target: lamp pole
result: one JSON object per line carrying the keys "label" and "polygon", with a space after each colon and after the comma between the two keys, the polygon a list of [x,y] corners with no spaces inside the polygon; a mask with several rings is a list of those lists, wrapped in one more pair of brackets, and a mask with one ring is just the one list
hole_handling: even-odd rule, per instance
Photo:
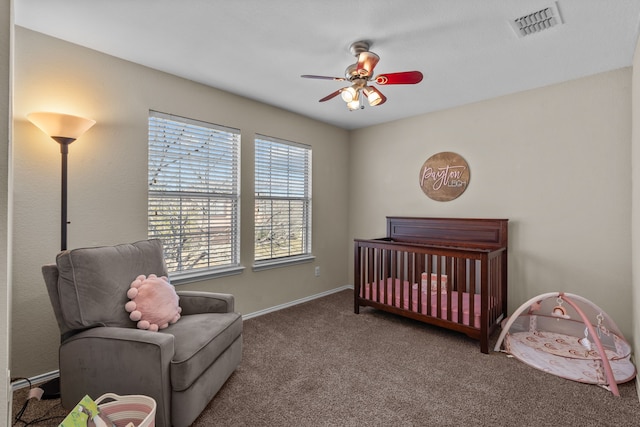
{"label": "lamp pole", "polygon": [[60,137],[55,136],[51,138],[55,140],[60,144],[60,150],[62,159],[61,170],[61,252],[67,249],[67,188],[68,155],[69,149],[68,147],[76,138]]}

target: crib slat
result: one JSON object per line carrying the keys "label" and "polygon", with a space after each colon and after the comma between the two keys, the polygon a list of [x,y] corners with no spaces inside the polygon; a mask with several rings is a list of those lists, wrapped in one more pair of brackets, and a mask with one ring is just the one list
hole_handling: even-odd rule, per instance
{"label": "crib slat", "polygon": [[[489,277],[488,279],[489,297],[490,298],[497,296],[497,291],[496,287],[494,270],[495,266],[495,261],[494,263],[495,258],[490,258],[488,261],[489,265],[489,269],[488,273]],[[489,304],[488,313],[488,321],[490,322],[495,319],[495,309]]]}
{"label": "crib slat", "polygon": [[[445,259],[443,272],[442,274],[447,275],[448,278],[452,276],[451,272],[454,271],[452,267],[453,258],[448,256],[443,259]],[[452,320],[452,292],[446,292],[445,294],[446,296],[447,320]],[[441,288],[442,280],[441,281],[441,275],[438,278],[439,287],[438,285],[438,292],[442,295],[443,293]]]}
{"label": "crib slat", "polygon": [[405,258],[406,251],[400,251],[399,254],[399,264],[398,269],[399,274],[397,278],[398,280],[400,296],[399,302],[397,305],[394,300],[394,304],[396,307],[403,308],[404,301],[405,295],[405,290],[403,285],[402,287],[403,280],[406,271],[405,268],[406,256]]}
{"label": "crib slat", "polygon": [[381,298],[383,286],[383,277],[381,277],[380,270],[381,261],[380,258],[380,249],[372,248],[373,252],[372,257],[374,265],[373,272],[374,270],[374,276],[373,280],[377,287],[376,295],[375,299],[377,302],[381,302]]}
{"label": "crib slat", "polygon": [[423,292],[422,273],[426,271],[424,268],[424,258],[425,258],[424,254],[417,254],[416,271],[416,282],[418,286],[418,290],[417,295],[418,295],[417,308],[417,312],[423,313],[422,307],[423,301]]}
{"label": "crib slat", "polygon": [[[390,277],[391,283],[395,283],[395,279],[397,272],[397,251],[395,250],[391,250],[391,273]],[[392,285],[391,290],[391,299],[388,303],[388,304],[393,305],[396,299],[396,287]]]}
{"label": "crib slat", "polygon": [[373,299],[374,286],[375,287],[379,286],[376,278],[374,266],[375,265],[374,260],[375,249],[370,247],[367,250],[367,258],[368,276],[370,288],[369,298]]}
{"label": "crib slat", "polygon": [[[466,275],[466,260],[455,257],[456,263],[457,265],[456,276],[458,303],[458,318],[457,323],[464,324],[463,295],[467,288],[466,283],[467,278]],[[469,312],[469,320],[472,320],[473,316],[473,312]]]}
{"label": "crib slat", "polygon": [[385,265],[381,265],[381,275],[379,283],[380,295],[379,301],[384,304],[388,304],[389,302],[388,288],[390,281],[390,266],[387,261],[389,254],[390,250],[386,249],[384,250],[380,250],[379,261]]}
{"label": "crib slat", "polygon": [[[469,282],[469,292],[470,296],[469,301],[469,312],[470,314],[469,325],[474,326],[475,324],[475,305],[476,283],[477,278],[476,271],[476,263],[475,259],[470,261]],[[473,319],[470,318],[473,314]]]}
{"label": "crib slat", "polygon": [[426,314],[430,316],[432,315],[432,303],[431,280],[431,273],[433,270],[433,255],[430,253],[426,255],[427,264],[425,269],[427,284],[427,289],[428,289],[426,293],[427,297],[426,310]]}
{"label": "crib slat", "polygon": [[354,313],[359,315],[359,311],[360,305],[359,300],[362,296],[362,286],[360,269],[361,263],[360,255],[361,253],[361,247],[357,243],[354,247]]}

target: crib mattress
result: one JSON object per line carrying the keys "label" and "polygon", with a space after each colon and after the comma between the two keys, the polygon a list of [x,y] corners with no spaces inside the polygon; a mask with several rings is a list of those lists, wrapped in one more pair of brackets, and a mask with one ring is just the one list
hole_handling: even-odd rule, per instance
{"label": "crib mattress", "polygon": [[[451,321],[458,322],[459,305],[458,291],[440,292],[440,311],[438,312],[438,291],[431,291],[429,286],[415,284],[411,285],[406,281],[402,282],[403,290],[403,300],[401,304],[401,280],[388,278],[385,287],[382,280],[378,286],[366,283],[361,292],[362,297],[369,300],[378,301],[378,292],[380,289],[380,302],[399,308],[434,317],[448,320],[447,298],[451,297]],[[462,324],[475,327],[479,329],[481,324],[481,298],[480,294],[471,294],[464,292],[462,294]],[[470,299],[473,298],[474,313],[472,314],[473,322],[470,322]],[[418,289],[421,288],[421,306],[418,310]],[[427,311],[428,298],[427,293],[431,294],[430,300],[431,310]],[[411,307],[409,307],[409,290],[411,287]],[[393,290],[393,286],[395,286],[395,301],[392,302]]]}

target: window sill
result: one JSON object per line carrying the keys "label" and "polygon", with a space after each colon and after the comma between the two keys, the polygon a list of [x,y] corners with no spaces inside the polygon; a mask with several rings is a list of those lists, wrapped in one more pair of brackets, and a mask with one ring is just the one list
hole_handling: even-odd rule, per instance
{"label": "window sill", "polygon": [[314,261],[316,257],[312,255],[306,255],[302,256],[281,259],[262,261],[255,262],[251,269],[254,271],[259,271],[276,268],[284,267],[298,264],[307,263]]}
{"label": "window sill", "polygon": [[240,265],[238,266],[226,267],[218,269],[198,272],[177,273],[170,275],[170,282],[174,285],[178,285],[195,282],[227,276],[240,274],[244,271],[245,267]]}

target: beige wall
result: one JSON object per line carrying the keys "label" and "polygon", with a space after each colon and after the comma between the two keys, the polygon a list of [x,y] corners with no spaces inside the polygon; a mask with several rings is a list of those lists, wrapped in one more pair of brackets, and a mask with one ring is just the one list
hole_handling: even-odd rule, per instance
{"label": "beige wall", "polygon": [[0,232],[0,386],[0,426],[6,421],[8,426],[11,414],[8,387],[9,366],[10,316],[11,310],[10,306],[11,290],[8,268],[8,250],[9,240],[8,236],[9,206],[8,198],[9,172],[9,150],[11,138],[11,127],[10,123],[11,111],[11,72],[12,12],[10,0],[0,0],[0,190]]}
{"label": "beige wall", "polygon": [[[348,132],[300,116],[89,50],[18,27],[16,31],[15,126],[15,223],[12,368],[15,375],[32,376],[57,369],[58,332],[40,272],[41,264],[53,262],[59,249],[60,161],[59,146],[24,118],[31,111],[58,111],[94,118],[98,123],[69,147],[69,248],[127,242],[146,238],[147,124],[148,110],[153,109],[241,129],[241,222],[241,262],[247,269],[239,275],[185,285],[180,288],[230,292],[236,295],[236,309],[246,314],[340,287],[348,284],[348,256],[344,244],[347,228]],[[253,140],[254,132],[312,145],[313,156],[313,250],[316,262],[256,272],[252,272],[253,242]],[[321,276],[314,277],[314,266],[321,266]]]}
{"label": "beige wall", "polygon": [[[435,113],[355,131],[351,137],[349,228],[351,237],[369,238],[384,236],[386,215],[509,218],[509,310],[513,311],[526,300],[544,292],[563,291],[579,294],[599,305],[615,319],[628,339],[632,338],[631,267],[631,112],[631,68],[619,70]],[[453,151],[464,157],[470,166],[471,176],[468,188],[457,200],[437,203],[424,195],[418,184],[419,169],[427,158],[440,151]]]}

